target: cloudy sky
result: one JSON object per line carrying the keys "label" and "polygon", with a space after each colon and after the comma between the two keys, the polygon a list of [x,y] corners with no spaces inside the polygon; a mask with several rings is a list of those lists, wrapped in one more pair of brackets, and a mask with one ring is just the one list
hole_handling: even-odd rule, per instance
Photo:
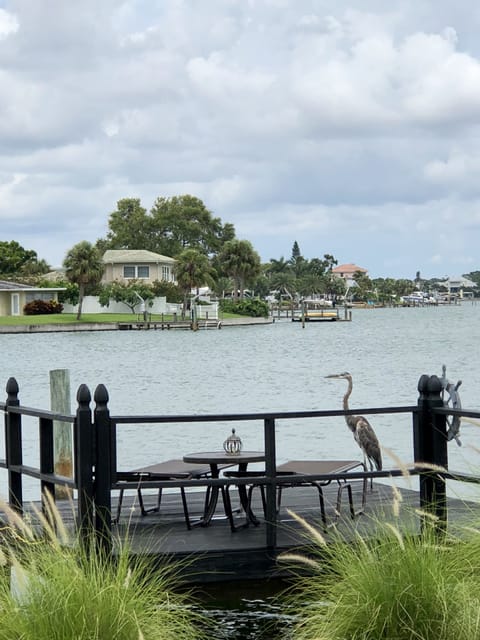
{"label": "cloudy sky", "polygon": [[471,1],[421,0],[163,0],[0,0],[0,240],[15,240],[54,266],[60,266],[67,250],[82,239],[93,242],[106,234],[109,215],[121,197],[138,197],[149,210],[156,197],[189,193],[201,198],[214,215],[234,224],[239,238],[250,240],[263,259],[289,257],[295,239],[306,259],[332,253],[340,263],[353,262],[368,269],[371,277],[440,277],[480,270],[480,4]]}

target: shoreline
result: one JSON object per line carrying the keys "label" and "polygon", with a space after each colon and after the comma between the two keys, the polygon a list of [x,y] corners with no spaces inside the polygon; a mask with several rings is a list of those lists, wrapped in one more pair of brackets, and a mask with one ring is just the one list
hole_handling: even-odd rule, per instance
{"label": "shoreline", "polygon": [[[116,331],[121,330],[118,323],[104,323],[100,322],[96,323],[82,323],[59,324],[4,325],[0,326],[0,334],[22,334],[62,332],[106,331]],[[241,318],[218,319],[219,329],[230,326],[246,326],[272,324],[275,322],[274,318],[254,318],[247,317]],[[142,327],[140,322],[135,322],[136,327],[131,330],[147,330],[151,331],[160,330],[173,330],[177,329],[192,330],[183,323],[176,327],[174,322],[169,322],[169,328],[163,329],[156,328],[152,326],[148,327]],[[204,329],[200,320],[199,329]],[[209,326],[209,330],[213,328]]]}

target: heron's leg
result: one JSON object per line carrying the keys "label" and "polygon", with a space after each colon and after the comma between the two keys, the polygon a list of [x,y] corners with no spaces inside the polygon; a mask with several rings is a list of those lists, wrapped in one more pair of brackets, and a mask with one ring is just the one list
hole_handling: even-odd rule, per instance
{"label": "heron's leg", "polygon": [[[372,493],[373,491],[373,477],[371,477],[370,480],[370,489]],[[370,471],[372,472],[374,471],[373,464],[370,460],[369,466],[370,464]]]}

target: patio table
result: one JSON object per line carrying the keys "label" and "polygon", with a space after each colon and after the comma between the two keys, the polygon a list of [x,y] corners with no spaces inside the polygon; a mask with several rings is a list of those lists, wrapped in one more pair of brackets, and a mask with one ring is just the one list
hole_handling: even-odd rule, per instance
{"label": "patio table", "polygon": [[[238,465],[238,469],[239,473],[247,471],[248,463],[265,462],[265,456],[264,452],[254,451],[244,451],[234,454],[228,454],[224,451],[214,451],[212,452],[201,452],[188,454],[183,457],[184,463],[206,464],[210,465],[211,473],[211,478],[218,478],[220,470],[219,465]],[[203,517],[197,524],[204,526],[209,526],[215,512],[218,500],[219,486],[208,488]],[[250,522],[258,526],[258,521],[251,510],[245,485],[239,485],[238,487],[240,502],[246,516],[246,524],[247,526]],[[233,518],[230,506],[230,501],[226,491],[222,487],[222,493],[226,514],[230,521],[232,531],[236,528],[233,523]]]}

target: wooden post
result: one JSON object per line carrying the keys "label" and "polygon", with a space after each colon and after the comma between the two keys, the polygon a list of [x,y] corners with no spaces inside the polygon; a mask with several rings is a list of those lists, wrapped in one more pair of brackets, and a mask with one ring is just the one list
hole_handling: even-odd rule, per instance
{"label": "wooden post", "polygon": [[302,298],[301,305],[301,316],[302,328],[305,328],[305,303],[303,299]]}
{"label": "wooden post", "polygon": [[192,300],[191,307],[191,328],[192,330],[197,331],[199,327],[198,324],[198,315],[196,305],[194,305]]}
{"label": "wooden post", "polygon": [[[73,445],[72,441],[73,437],[71,424],[55,420],[53,421],[54,442],[54,466],[55,474],[70,478],[73,478]],[[50,388],[51,410],[56,413],[64,415],[70,415],[71,411],[70,377],[67,369],[50,370]],[[57,484],[56,489],[56,497],[60,499],[66,499],[72,494],[67,488]]]}

